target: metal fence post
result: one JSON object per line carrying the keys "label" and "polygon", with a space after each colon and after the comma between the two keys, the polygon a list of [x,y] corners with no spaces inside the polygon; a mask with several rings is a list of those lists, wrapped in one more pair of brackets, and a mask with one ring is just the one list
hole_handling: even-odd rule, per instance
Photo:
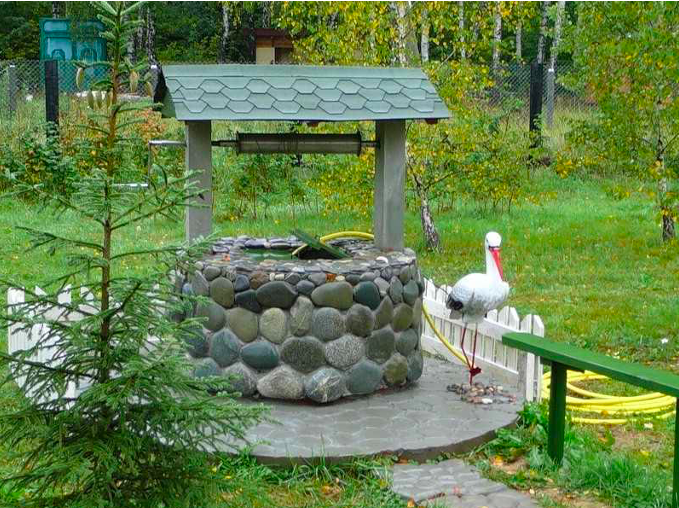
{"label": "metal fence post", "polygon": [[540,145],[540,117],[542,113],[543,79],[543,63],[534,62],[531,64],[530,83],[530,96],[529,119],[529,129],[532,134],[534,133],[534,139],[532,146],[534,147]]}
{"label": "metal fence post", "polygon": [[59,122],[59,89],[58,66],[58,62],[55,60],[48,60],[44,62],[45,68],[45,95],[46,117],[47,122],[51,122],[58,126]]}
{"label": "metal fence post", "polygon": [[555,95],[555,69],[551,66],[547,71],[547,81],[546,85],[547,89],[546,98],[546,123],[547,127],[551,128],[553,124],[554,107]]}
{"label": "metal fence post", "polygon": [[12,118],[16,111],[16,103],[18,92],[17,86],[16,65],[9,65],[8,70],[8,104],[9,108],[10,118]]}

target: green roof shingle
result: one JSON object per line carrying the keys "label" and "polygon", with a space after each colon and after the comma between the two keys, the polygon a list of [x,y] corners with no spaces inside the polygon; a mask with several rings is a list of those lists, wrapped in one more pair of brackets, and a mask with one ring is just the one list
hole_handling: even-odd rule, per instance
{"label": "green roof shingle", "polygon": [[358,67],[276,65],[224,65],[164,65],[154,99],[163,103],[163,115],[184,121],[199,120],[346,121],[404,119],[441,119],[450,117],[450,113],[421,69]]}

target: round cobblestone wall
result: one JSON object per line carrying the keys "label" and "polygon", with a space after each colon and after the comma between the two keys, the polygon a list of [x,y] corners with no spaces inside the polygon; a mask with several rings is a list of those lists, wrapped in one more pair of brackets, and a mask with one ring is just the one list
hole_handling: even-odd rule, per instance
{"label": "round cobblestone wall", "polygon": [[330,402],[344,396],[369,394],[386,387],[400,387],[417,380],[422,374],[422,354],[420,345],[423,283],[417,265],[414,250],[384,253],[377,250],[371,242],[352,240],[337,240],[329,243],[352,254],[349,259],[285,259],[286,255],[301,244],[295,237],[270,239],[240,237],[221,239],[214,245],[212,254],[197,264],[195,272],[181,280],[181,293],[206,296],[211,301],[192,310],[188,305],[185,316],[203,317],[203,326],[186,338],[189,359],[195,364],[194,376],[236,375],[235,388],[246,396],[259,395],[279,399],[309,399],[321,403]]}

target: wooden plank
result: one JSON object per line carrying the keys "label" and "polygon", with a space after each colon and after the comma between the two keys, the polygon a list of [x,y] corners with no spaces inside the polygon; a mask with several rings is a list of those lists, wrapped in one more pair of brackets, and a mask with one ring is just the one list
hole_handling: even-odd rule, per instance
{"label": "wooden plank", "polygon": [[511,332],[503,335],[503,343],[521,350],[527,351],[555,363],[560,363],[573,369],[586,370],[605,375],[611,378],[679,398],[679,376],[669,372],[654,369],[638,364],[625,362],[599,353],[582,349],[568,344],[558,343],[531,334]]}
{"label": "wooden plank", "polygon": [[563,459],[565,430],[566,408],[567,370],[566,366],[555,362],[552,366],[552,376],[550,388],[548,444],[548,454],[555,463],[560,465]]}
{"label": "wooden plank", "polygon": [[291,231],[291,233],[309,246],[317,250],[325,251],[337,259],[347,258],[350,257],[346,252],[321,242],[313,236],[299,229],[295,229]]}

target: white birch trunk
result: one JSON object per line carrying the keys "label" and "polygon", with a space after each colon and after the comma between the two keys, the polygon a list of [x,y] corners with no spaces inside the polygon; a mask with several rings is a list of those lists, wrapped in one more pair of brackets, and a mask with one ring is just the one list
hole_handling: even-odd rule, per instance
{"label": "white birch trunk", "polygon": [[520,63],[522,62],[522,20],[519,20],[517,24],[516,30],[515,41],[515,57],[517,62]]}
{"label": "white birch trunk", "polygon": [[230,20],[229,16],[228,7],[226,3],[222,2],[221,8],[222,14],[222,31],[220,40],[220,44],[219,59],[220,63],[226,63],[228,55],[228,47],[230,27]]}
{"label": "white birch trunk", "polygon": [[499,70],[500,60],[500,46],[502,38],[502,19],[500,7],[500,3],[499,2],[495,4],[494,21],[493,43],[492,64],[493,71],[495,74]]}
{"label": "white birch trunk", "polygon": [[407,33],[406,20],[406,16],[407,12],[405,2],[392,2],[392,8],[396,11],[397,17],[397,29],[398,33],[397,48],[397,52],[398,62],[401,67],[407,67],[406,44]]}
{"label": "white birch trunk", "polygon": [[464,36],[465,25],[464,6],[464,1],[458,1],[458,26],[460,34],[459,38],[460,44],[460,56],[462,60],[466,60],[465,34]]}
{"label": "white birch trunk", "polygon": [[429,19],[428,10],[425,6],[422,10],[422,15],[421,42],[420,46],[421,56],[421,60],[422,64],[426,64],[429,60],[429,36],[430,26]]}
{"label": "white birch trunk", "polygon": [[541,17],[539,33],[538,41],[537,62],[542,64],[544,61],[545,35],[547,27],[547,17],[548,13],[549,1],[545,1],[541,3]]}
{"label": "white birch trunk", "polygon": [[558,54],[558,46],[560,42],[561,37],[562,25],[563,14],[565,9],[565,0],[560,0],[557,4],[557,8],[555,22],[554,33],[554,37],[550,54],[550,69],[556,69]]}
{"label": "white birch trunk", "polygon": [[145,50],[147,59],[149,66],[158,65],[158,61],[155,50],[155,42],[156,32],[155,25],[151,8],[147,5],[146,12],[146,27]]}

